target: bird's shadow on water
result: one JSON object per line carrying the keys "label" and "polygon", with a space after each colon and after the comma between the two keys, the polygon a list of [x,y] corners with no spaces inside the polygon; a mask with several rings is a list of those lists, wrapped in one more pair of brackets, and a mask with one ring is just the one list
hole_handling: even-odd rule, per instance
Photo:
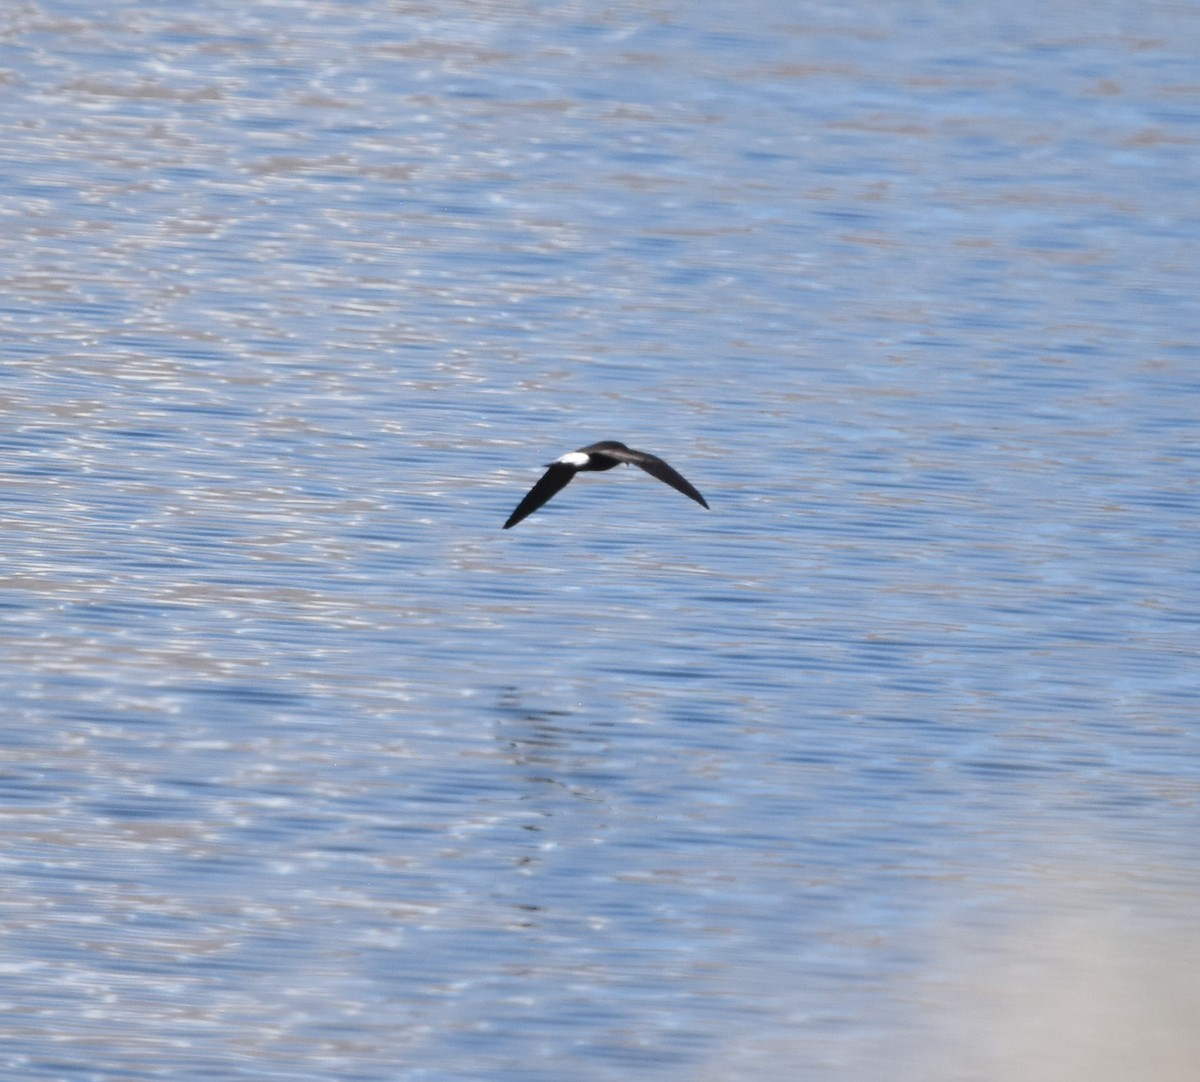
{"label": "bird's shadow on water", "polygon": [[607,727],[598,728],[580,720],[572,710],[528,706],[523,691],[513,686],[502,689],[495,705],[496,758],[512,767],[507,783],[515,802],[517,832],[508,834],[508,851],[514,876],[495,881],[496,897],[523,915],[521,922],[533,927],[571,912],[570,891],[561,878],[584,862],[604,835],[613,813],[614,796],[601,772],[612,742]]}
{"label": "bird's shadow on water", "polygon": [[611,723],[598,726],[575,721],[575,711],[551,708],[534,708],[525,704],[523,692],[514,685],[503,688],[496,703],[496,737],[505,759],[522,771],[528,799],[533,799],[539,790],[550,787],[583,800],[601,801],[602,797],[579,779],[595,777],[595,764],[603,763],[611,744]]}

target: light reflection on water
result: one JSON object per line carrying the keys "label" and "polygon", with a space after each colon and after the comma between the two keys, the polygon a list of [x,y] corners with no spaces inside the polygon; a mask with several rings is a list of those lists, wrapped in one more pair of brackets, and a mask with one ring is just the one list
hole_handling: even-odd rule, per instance
{"label": "light reflection on water", "polygon": [[[9,14],[3,379],[5,727],[0,727],[6,1078],[676,1078],[997,1078],[1116,1078],[1111,1043],[1138,1050],[1158,1080],[1190,1077],[1197,981],[1179,964],[1196,935],[1196,371],[1194,14],[1167,6],[1082,11],[787,13],[768,3],[751,9],[383,11],[312,2],[189,15],[131,2],[103,19],[67,3]],[[498,527],[550,457],[605,437],[663,453],[710,497],[707,515],[633,469],[582,479],[513,532]]]}

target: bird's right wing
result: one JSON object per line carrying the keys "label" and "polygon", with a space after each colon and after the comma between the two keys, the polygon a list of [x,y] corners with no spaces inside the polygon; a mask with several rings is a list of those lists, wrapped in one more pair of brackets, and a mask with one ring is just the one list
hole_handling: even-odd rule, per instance
{"label": "bird's right wing", "polygon": [[569,483],[577,471],[575,467],[566,464],[554,463],[521,501],[505,523],[503,528],[507,529],[515,525],[542,506]]}
{"label": "bird's right wing", "polygon": [[703,496],[677,471],[662,459],[650,453],[627,448],[622,450],[604,450],[604,455],[636,465],[651,475],[687,496],[707,509],[708,505]]}

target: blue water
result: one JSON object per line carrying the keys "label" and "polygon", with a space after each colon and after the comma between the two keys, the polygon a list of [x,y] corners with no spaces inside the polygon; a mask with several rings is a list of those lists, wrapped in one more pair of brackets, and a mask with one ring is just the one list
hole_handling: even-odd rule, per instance
{"label": "blue water", "polygon": [[[68,1],[15,4],[1,19],[0,494],[3,724],[0,728],[0,1062],[6,1079],[496,1082],[791,1079],[1067,1082],[1195,1078],[1200,904],[1200,439],[1200,8],[1170,3],[960,5],[290,3],[92,6]],[[710,513],[633,468],[585,476],[512,531],[499,526],[552,457],[609,437],[665,456],[707,496]]]}

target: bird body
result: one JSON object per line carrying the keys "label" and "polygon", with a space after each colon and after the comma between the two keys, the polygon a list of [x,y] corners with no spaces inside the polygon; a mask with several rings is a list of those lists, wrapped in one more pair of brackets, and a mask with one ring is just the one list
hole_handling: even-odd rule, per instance
{"label": "bird body", "polygon": [[549,465],[547,471],[517,506],[503,527],[507,529],[517,524],[544,504],[567,485],[578,472],[593,472],[609,470],[622,463],[633,464],[687,496],[707,509],[708,505],[703,497],[686,479],[663,460],[649,453],[632,449],[617,441],[601,441],[564,455]]}

